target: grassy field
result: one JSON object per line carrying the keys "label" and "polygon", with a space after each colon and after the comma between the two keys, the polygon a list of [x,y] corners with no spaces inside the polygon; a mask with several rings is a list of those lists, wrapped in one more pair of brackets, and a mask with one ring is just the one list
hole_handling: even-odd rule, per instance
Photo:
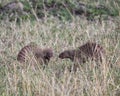
{"label": "grassy field", "polygon": [[[120,17],[111,18],[108,20],[103,20],[102,19],[100,23],[99,20],[93,21],[87,21],[85,17],[73,17],[73,21],[69,22],[63,22],[58,19],[51,16],[51,17],[47,18],[47,16],[44,20],[34,21],[26,20],[28,21],[22,21],[18,25],[14,20],[13,22],[1,21],[0,26],[0,96],[120,96]],[[90,41],[94,41],[103,46],[106,51],[106,57],[103,63],[102,62],[99,68],[95,68],[95,62],[88,62],[82,66],[80,68],[76,73],[67,71],[67,67],[74,63],[69,60],[62,60],[58,58],[59,53],[66,49],[72,49],[80,46],[90,40]],[[49,64],[44,70],[40,68],[33,70],[31,66],[24,67],[24,64],[19,63],[16,59],[19,51],[22,47],[26,45],[31,42],[35,42],[42,48],[51,47],[54,51],[54,56],[49,63]],[[28,65],[31,62],[27,62]]]}
{"label": "grassy field", "polygon": [[[119,56],[120,52],[120,34],[118,21],[119,17],[112,20],[104,21],[100,24],[99,22],[89,22],[83,18],[76,18],[71,22],[66,22],[64,23],[55,18],[46,18],[45,22],[41,21],[37,22],[36,21],[32,22],[28,21],[26,22],[22,22],[19,26],[14,22],[1,22],[0,27],[0,64],[0,92],[1,96],[58,96],[114,96],[120,92],[120,60]],[[94,41],[102,45],[106,49],[107,55],[105,62],[101,65],[100,69],[96,69],[96,68],[91,66],[95,64],[93,62],[89,62],[84,65],[88,65],[82,68],[76,73],[71,73],[67,71],[66,67],[73,63],[68,60],[59,60],[58,56],[60,52],[66,49],[70,49],[75,48],[87,42],[89,40]],[[31,42],[36,42],[41,48],[50,47],[54,50],[54,56],[51,60],[48,67],[44,70],[40,69],[36,70],[32,70],[29,66],[26,68],[21,68],[21,64],[23,67],[24,65],[19,63],[16,59],[17,54],[22,47]]]}

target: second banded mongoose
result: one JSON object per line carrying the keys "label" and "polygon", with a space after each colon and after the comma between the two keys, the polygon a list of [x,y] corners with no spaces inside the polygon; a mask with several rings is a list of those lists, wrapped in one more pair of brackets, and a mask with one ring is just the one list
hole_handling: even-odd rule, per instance
{"label": "second banded mongoose", "polygon": [[59,54],[59,58],[63,59],[67,58],[76,63],[76,62],[82,64],[80,63],[84,63],[90,59],[91,60],[99,61],[102,62],[103,61],[103,57],[105,54],[105,49],[104,51],[103,47],[96,43],[92,42],[87,42],[87,43],[75,49],[71,50],[66,50],[62,52]]}

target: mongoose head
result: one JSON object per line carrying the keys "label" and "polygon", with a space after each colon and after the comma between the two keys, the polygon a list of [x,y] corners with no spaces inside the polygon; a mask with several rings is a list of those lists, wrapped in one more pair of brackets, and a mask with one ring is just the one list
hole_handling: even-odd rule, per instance
{"label": "mongoose head", "polygon": [[45,61],[45,62],[49,62],[51,57],[53,57],[53,50],[49,48],[48,49],[44,49],[43,52],[44,57],[43,55],[43,57]]}
{"label": "mongoose head", "polygon": [[59,54],[59,58],[63,59],[68,58],[72,61],[74,60],[75,52],[75,50],[67,50],[63,51],[63,52]]}

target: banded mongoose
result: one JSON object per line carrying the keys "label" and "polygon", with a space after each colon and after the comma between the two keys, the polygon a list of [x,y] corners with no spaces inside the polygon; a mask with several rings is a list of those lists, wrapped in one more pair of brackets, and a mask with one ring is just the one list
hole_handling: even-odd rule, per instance
{"label": "banded mongoose", "polygon": [[68,58],[72,61],[76,61],[80,63],[86,63],[84,62],[88,61],[88,59],[89,59],[102,62],[104,60],[102,60],[105,53],[105,51],[102,46],[96,43],[92,42],[87,42],[87,43],[81,46],[76,49],[70,50],[66,50],[59,54],[59,58],[63,59]]}
{"label": "banded mongoose", "polygon": [[20,50],[18,54],[17,59],[19,62],[26,62],[27,59],[28,61],[29,56],[32,54],[37,62],[47,65],[51,58],[52,56],[53,58],[53,53],[52,49],[48,48],[49,49],[45,48],[47,49],[42,49],[37,46],[37,44],[33,43],[31,43],[25,46]]}

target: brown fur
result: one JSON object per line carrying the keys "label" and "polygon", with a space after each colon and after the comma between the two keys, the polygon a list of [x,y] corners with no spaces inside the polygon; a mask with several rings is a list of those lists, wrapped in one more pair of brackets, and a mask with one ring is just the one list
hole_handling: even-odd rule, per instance
{"label": "brown fur", "polygon": [[37,46],[38,45],[32,44],[28,44],[28,45],[22,48],[18,54],[17,59],[19,62],[24,62],[28,59],[28,55],[29,56],[32,54],[36,60],[37,62],[41,63],[48,64],[48,62],[49,62],[51,57],[53,56],[53,52],[52,49],[42,49]]}
{"label": "brown fur", "polygon": [[100,47],[100,45],[93,42],[87,42],[87,43],[81,46],[76,49],[72,50],[66,50],[59,54],[59,58],[63,59],[68,58],[72,61],[74,61],[76,64],[76,62],[82,64],[80,63],[84,63],[90,59],[93,60],[102,62],[103,60],[102,59],[105,54],[105,51],[101,45]]}

